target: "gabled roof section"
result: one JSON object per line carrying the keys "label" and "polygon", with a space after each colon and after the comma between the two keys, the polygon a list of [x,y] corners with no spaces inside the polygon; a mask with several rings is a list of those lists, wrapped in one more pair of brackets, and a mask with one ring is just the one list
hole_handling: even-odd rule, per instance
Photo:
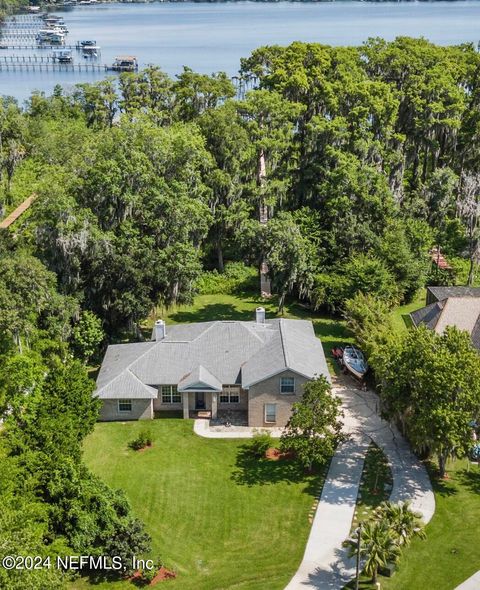
{"label": "gabled roof section", "polygon": [[414,325],[417,327],[421,324],[425,324],[429,329],[434,329],[437,323],[444,306],[446,300],[442,301],[436,302],[419,309],[415,311],[410,313],[410,316]]}
{"label": "gabled roof section", "polygon": [[430,286],[426,288],[434,297],[438,301],[444,300],[450,297],[476,297],[480,298],[480,287],[456,286]]}
{"label": "gabled roof section", "polygon": [[111,345],[107,348],[97,380],[97,388],[99,390],[114,379],[130,366],[131,364],[154,346],[156,342],[138,342],[126,344]]}
{"label": "gabled roof section", "polygon": [[200,364],[178,382],[178,391],[201,390],[209,390],[218,392],[222,392],[222,383],[209,371]]}
{"label": "gabled roof section", "polygon": [[472,297],[449,297],[445,304],[435,327],[435,331],[442,334],[447,326],[455,326],[460,330],[466,331],[471,335],[473,331],[480,313],[480,298]]}
{"label": "gabled roof section", "polygon": [[447,299],[433,303],[411,313],[410,317],[417,328],[421,323],[441,335],[448,326],[454,326],[460,330],[467,331],[470,335],[475,348],[480,349],[480,297],[470,296],[462,296],[460,297],[448,297]]}
{"label": "gabled roof section", "polygon": [[143,383],[128,369],[121,373],[114,379],[102,388],[96,391],[95,396],[101,399],[152,399],[157,398],[158,390]]}
{"label": "gabled roof section", "polygon": [[290,370],[310,379],[322,375],[330,379],[329,373],[322,345],[315,335],[311,321],[280,319],[278,332],[260,351],[246,362],[242,369],[242,386],[247,388],[268,378],[278,374],[286,370]]}

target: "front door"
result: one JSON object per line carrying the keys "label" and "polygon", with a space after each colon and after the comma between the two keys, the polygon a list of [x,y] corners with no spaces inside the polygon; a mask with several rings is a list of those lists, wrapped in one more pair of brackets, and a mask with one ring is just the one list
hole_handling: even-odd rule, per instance
{"label": "front door", "polygon": [[195,409],[198,410],[204,410],[205,408],[205,393],[203,392],[196,392],[195,395]]}

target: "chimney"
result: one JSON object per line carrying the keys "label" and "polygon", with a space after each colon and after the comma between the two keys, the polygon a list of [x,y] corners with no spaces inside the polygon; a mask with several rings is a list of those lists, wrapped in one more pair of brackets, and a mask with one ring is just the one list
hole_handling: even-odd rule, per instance
{"label": "chimney", "polygon": [[264,325],[265,323],[265,309],[262,307],[257,307],[256,310],[256,323],[259,324]]}
{"label": "chimney", "polygon": [[164,339],[166,335],[166,325],[164,321],[165,320],[156,320],[155,325],[154,331],[155,335],[155,341],[159,341]]}

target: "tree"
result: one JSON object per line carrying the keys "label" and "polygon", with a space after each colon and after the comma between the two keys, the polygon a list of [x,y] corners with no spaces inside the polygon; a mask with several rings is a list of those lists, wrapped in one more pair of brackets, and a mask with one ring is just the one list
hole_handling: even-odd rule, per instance
{"label": "tree", "polygon": [[381,387],[380,393],[389,417],[400,421],[415,449],[420,452],[426,451],[437,456],[440,476],[445,476],[447,458],[452,455],[463,456],[468,453],[472,445],[471,423],[480,416],[480,358],[470,339],[470,334],[449,326],[441,336],[423,326],[379,348],[369,357]]}
{"label": "tree", "polygon": [[[364,558],[364,570],[367,575],[371,577],[373,585],[377,583],[378,568],[385,567],[390,563],[395,563],[400,554],[400,548],[397,542],[395,533],[392,530],[387,522],[373,521],[368,521],[362,525],[360,540],[360,556]],[[349,543],[351,556],[357,555],[358,550],[358,545],[356,540]]]}
{"label": "tree", "polygon": [[344,306],[343,315],[346,321],[348,329],[369,357],[376,347],[390,341],[394,332],[391,317],[391,306],[385,301],[370,294],[364,294],[359,292],[352,298],[345,301]]}
{"label": "tree", "polygon": [[102,327],[101,320],[93,313],[89,311],[85,311],[80,314],[80,319],[74,327],[72,333],[72,344],[75,351],[82,360],[86,362],[98,352],[98,348],[105,336]]}
{"label": "tree", "polygon": [[408,546],[414,537],[426,538],[424,527],[422,521],[421,514],[412,510],[410,501],[395,503],[388,501],[383,503],[375,510],[374,517],[374,521],[386,523],[396,536],[396,541],[399,546]]}
{"label": "tree", "polygon": [[457,204],[458,211],[465,224],[468,241],[468,252],[470,265],[467,283],[470,287],[473,283],[475,268],[475,264],[478,262],[480,255],[480,174],[463,174],[461,181],[461,192]]}
{"label": "tree", "polygon": [[280,213],[260,229],[261,245],[268,267],[273,289],[279,296],[279,313],[283,312],[286,295],[296,288],[301,297],[308,296],[313,285],[313,273],[315,262],[315,255],[312,245],[307,238],[303,236],[290,213]]}
{"label": "tree", "polygon": [[291,416],[280,439],[281,449],[294,451],[302,464],[311,471],[315,463],[322,465],[331,457],[341,437],[342,424],[339,419],[341,415],[340,406],[341,400],[332,394],[330,385],[325,377],[321,376],[305,384],[301,401],[294,403]]}

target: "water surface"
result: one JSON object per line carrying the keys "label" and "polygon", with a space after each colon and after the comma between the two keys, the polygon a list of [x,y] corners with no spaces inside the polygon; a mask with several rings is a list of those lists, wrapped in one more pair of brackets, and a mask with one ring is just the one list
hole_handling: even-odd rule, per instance
{"label": "water surface", "polygon": [[[186,65],[199,72],[208,73],[222,70],[233,76],[238,71],[240,58],[249,55],[254,48],[267,44],[287,44],[295,40],[317,42],[335,45],[358,45],[374,35],[392,39],[399,35],[423,36],[436,43],[444,45],[471,42],[477,43],[480,37],[480,0],[461,0],[454,2],[394,2],[374,3],[346,0],[326,3],[269,3],[257,2],[198,3],[109,4],[81,6],[62,12],[69,30],[68,43],[74,43],[81,39],[94,39],[102,46],[101,62],[111,63],[116,55],[125,54],[137,55],[140,65],[157,64],[173,77]],[[67,88],[80,81],[92,81],[102,78],[104,74],[62,72],[0,71],[0,94],[10,94],[23,101],[35,89],[51,92],[57,82]],[[83,61],[80,56],[75,55],[76,61]],[[0,56],[9,52],[0,49]],[[25,50],[25,54],[33,54],[32,50]]]}

